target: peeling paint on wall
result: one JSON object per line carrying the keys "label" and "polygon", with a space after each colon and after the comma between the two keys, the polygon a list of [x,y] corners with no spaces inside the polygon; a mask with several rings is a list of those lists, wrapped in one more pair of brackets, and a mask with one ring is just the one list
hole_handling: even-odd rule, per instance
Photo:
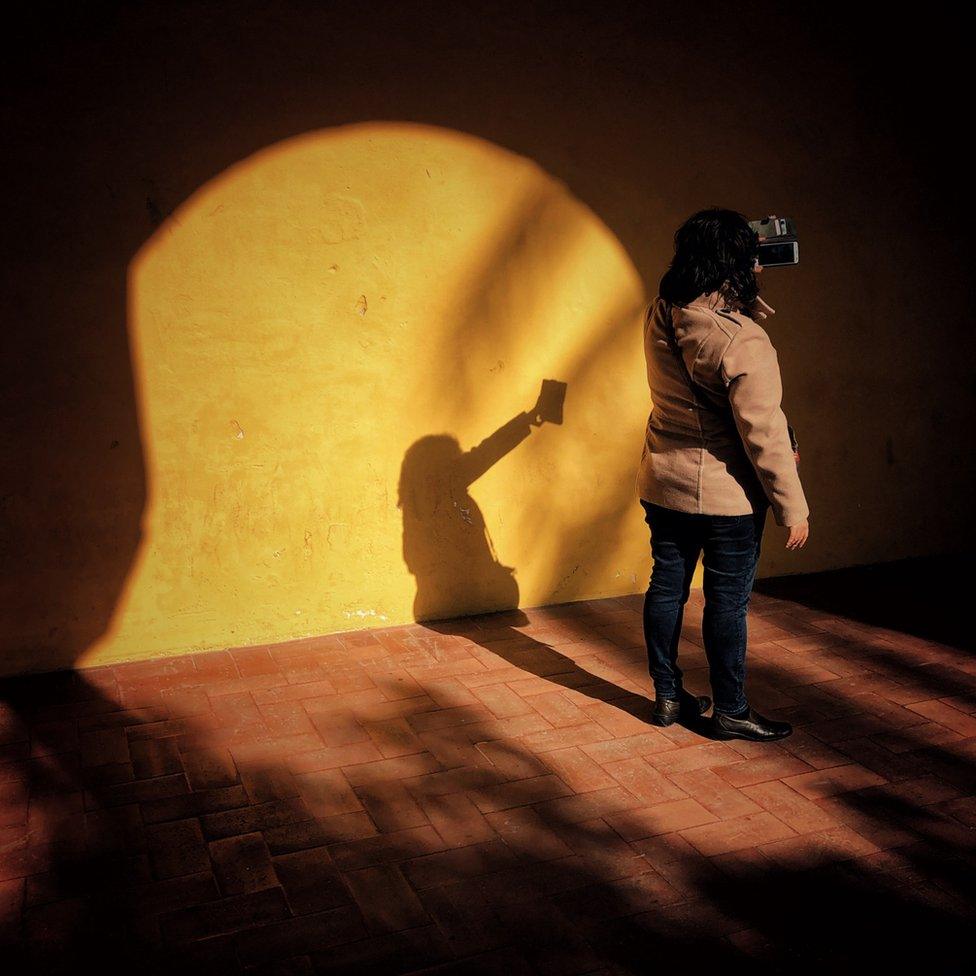
{"label": "peeling paint on wall", "polygon": [[376,610],[365,610],[359,609],[352,611],[344,611],[344,615],[348,618],[355,617],[361,618],[374,617],[383,620],[388,620],[387,615],[378,613]]}

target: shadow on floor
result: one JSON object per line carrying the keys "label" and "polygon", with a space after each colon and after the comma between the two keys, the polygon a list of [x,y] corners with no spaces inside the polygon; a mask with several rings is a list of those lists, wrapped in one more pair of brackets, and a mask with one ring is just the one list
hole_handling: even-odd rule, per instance
{"label": "shadow on floor", "polygon": [[[843,646],[846,660],[864,666],[855,676],[797,685],[794,671],[756,660],[756,677],[792,699],[769,713],[797,719],[797,732],[778,747],[710,742],[680,725],[661,730],[645,724],[638,596],[408,627],[3,682],[1,883],[6,921],[0,935],[10,972],[68,972],[83,965],[118,973],[652,973],[665,966],[747,973],[848,972],[871,966],[959,974],[970,957],[974,858],[973,739],[946,729],[941,741],[910,735],[936,724],[890,701],[881,709],[878,681],[935,701],[960,694],[960,672],[916,667],[909,655],[824,632],[824,656]],[[875,773],[872,784],[810,800],[782,781],[804,768],[829,778],[853,765]],[[762,762],[786,763],[764,776]],[[686,624],[694,642],[696,613]]]}
{"label": "shadow on floor", "polygon": [[962,553],[943,556],[911,558],[877,565],[852,567],[834,571],[760,579],[755,582],[754,592],[787,601],[873,626],[882,627],[971,651],[974,647],[973,626],[967,611],[971,594],[969,588],[971,559]]}

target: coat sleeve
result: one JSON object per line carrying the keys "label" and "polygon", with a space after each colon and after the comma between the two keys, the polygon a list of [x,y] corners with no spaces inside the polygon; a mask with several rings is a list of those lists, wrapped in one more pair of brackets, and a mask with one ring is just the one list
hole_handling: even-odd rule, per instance
{"label": "coat sleeve", "polygon": [[738,431],[772,508],[776,524],[783,526],[794,525],[809,517],[809,509],[800,480],[788,431],[787,419],[781,407],[783,389],[777,353],[768,336],[762,328],[745,326],[733,336],[722,357],[720,370]]}

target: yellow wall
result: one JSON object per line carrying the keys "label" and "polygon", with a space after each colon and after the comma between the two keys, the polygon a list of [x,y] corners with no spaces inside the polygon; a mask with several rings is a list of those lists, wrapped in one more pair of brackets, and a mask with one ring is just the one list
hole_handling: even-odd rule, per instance
{"label": "yellow wall", "polygon": [[[637,535],[600,548],[588,539],[570,572],[564,547],[621,503],[643,429],[644,377],[630,366],[641,355],[640,332],[632,326],[642,297],[640,279],[621,246],[598,218],[535,164],[473,137],[425,126],[371,122],[294,138],[242,161],[199,190],[162,225],[130,264],[128,320],[149,484],[142,546],[112,624],[81,663],[193,649],[289,638],[501,608],[633,591],[645,545]],[[568,379],[563,425],[540,425],[520,444],[511,439],[467,490],[456,476],[468,451],[536,402],[543,378]],[[499,560],[518,569],[515,591],[492,579],[491,544]]]}
{"label": "yellow wall", "polygon": [[[936,26],[858,22],[771,5],[758,17],[718,4],[503,5],[489,14],[465,5],[257,4],[148,2],[105,11],[71,9],[55,22],[25,10],[11,23],[4,119],[5,253],[0,269],[6,348],[0,379],[0,673],[91,665],[494,609],[643,592],[650,572],[649,539],[633,487],[648,407],[638,314],[668,264],[673,230],[693,211],[711,204],[794,216],[801,232],[801,266],[764,276],[786,391],[784,406],[799,436],[812,535],[803,551],[785,552],[783,531],[768,521],[760,577],[962,550],[971,545],[973,343],[964,154],[930,152],[955,125],[951,56],[919,75],[903,66],[927,45],[945,49]],[[546,378],[567,384],[563,423],[518,430]],[[778,51],[799,68],[784,83]],[[461,473],[481,464],[487,469],[467,487]]]}

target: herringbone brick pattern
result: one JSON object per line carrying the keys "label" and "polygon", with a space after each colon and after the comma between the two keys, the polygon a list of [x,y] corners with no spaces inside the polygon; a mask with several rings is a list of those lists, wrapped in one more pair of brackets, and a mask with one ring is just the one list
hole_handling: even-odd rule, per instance
{"label": "herringbone brick pattern", "polygon": [[[652,974],[677,963],[686,971],[815,972],[894,964],[897,973],[925,960],[928,972],[960,972],[970,953],[976,805],[976,659],[961,650],[754,594],[749,619],[748,697],[758,711],[795,723],[794,735],[771,745],[711,740],[704,729],[650,726],[651,693],[641,629],[642,596],[581,603],[6,681],[0,690],[0,955],[5,973],[74,971],[86,963],[101,972]],[[686,610],[681,660],[689,689],[709,692],[700,634],[701,593],[696,590]]]}

